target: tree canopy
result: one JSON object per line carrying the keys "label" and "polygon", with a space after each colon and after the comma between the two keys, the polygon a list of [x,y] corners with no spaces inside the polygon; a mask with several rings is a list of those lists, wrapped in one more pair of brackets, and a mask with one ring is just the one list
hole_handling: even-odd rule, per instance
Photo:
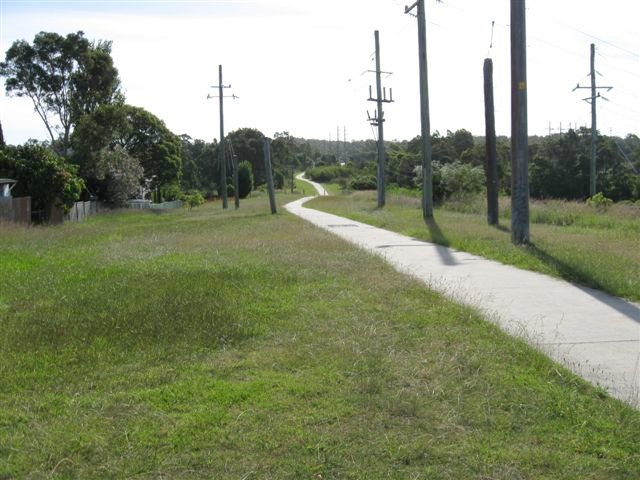
{"label": "tree canopy", "polygon": [[227,139],[232,143],[234,152],[238,157],[238,162],[247,161],[251,163],[255,185],[261,185],[266,182],[266,178],[264,166],[264,136],[259,130],[250,128],[242,128],[231,132],[227,135]]}
{"label": "tree canopy", "polygon": [[148,179],[152,188],[168,185],[180,181],[182,168],[182,146],[180,138],[171,132],[159,118],[142,108],[123,104],[112,104],[99,106],[92,114],[83,116],[80,120],[72,136],[73,156],[74,163],[80,165],[80,173],[85,177],[91,178],[96,167],[100,152],[105,149],[113,150],[118,146],[123,148],[128,155],[138,160],[144,171],[144,178]]}
{"label": "tree canopy", "polygon": [[114,66],[111,56],[111,42],[105,41],[92,42],[85,38],[82,30],[65,36],[49,32],[39,32],[31,44],[24,40],[16,40],[7,51],[5,61],[0,63],[0,76],[5,77],[5,86],[7,94],[30,98],[36,112],[44,123],[53,144],[60,141],[60,151],[66,153],[72,129],[83,115],[91,113],[100,105],[123,100],[117,70]]}
{"label": "tree canopy", "polygon": [[31,196],[33,210],[42,210],[46,211],[52,206],[56,206],[66,211],[78,200],[84,188],[84,182],[76,174],[75,166],[68,164],[65,160],[46,147],[35,143],[27,143],[26,145],[17,147],[9,146],[0,149],[0,176],[5,176],[19,180],[13,192],[15,196]]}

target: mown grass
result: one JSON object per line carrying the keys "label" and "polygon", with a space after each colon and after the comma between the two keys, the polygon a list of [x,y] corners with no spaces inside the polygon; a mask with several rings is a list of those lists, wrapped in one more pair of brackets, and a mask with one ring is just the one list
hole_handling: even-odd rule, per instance
{"label": "mown grass", "polygon": [[[241,211],[221,211],[218,203],[170,213],[120,212],[54,228],[8,229],[0,230],[0,261],[3,277],[0,299],[0,478],[121,478],[312,479],[325,478],[631,479],[640,477],[640,414],[580,380],[518,340],[511,339],[469,309],[455,305],[391,269],[383,261],[359,251],[285,213],[271,217],[265,196],[242,202]],[[279,194],[279,202],[297,198]]]}
{"label": "mown grass", "polygon": [[501,199],[499,228],[487,226],[485,202],[480,198],[449,203],[435,209],[434,222],[427,224],[423,221],[420,199],[403,194],[388,194],[386,207],[378,210],[373,192],[359,192],[348,196],[339,196],[313,200],[309,206],[425,240],[441,244],[523,268],[543,273],[602,290],[637,302],[640,298],[640,206],[623,204],[601,211],[573,202],[552,201],[531,203],[531,244],[525,247],[514,246],[510,241],[509,204],[508,199]]}

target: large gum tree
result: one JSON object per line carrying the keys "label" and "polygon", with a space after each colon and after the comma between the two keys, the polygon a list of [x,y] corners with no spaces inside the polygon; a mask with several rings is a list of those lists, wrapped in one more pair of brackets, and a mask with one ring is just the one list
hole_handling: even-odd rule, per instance
{"label": "large gum tree", "polygon": [[36,112],[43,122],[54,145],[63,153],[67,153],[71,131],[84,114],[92,113],[100,105],[124,100],[120,90],[120,82],[111,55],[111,42],[107,41],[92,42],[85,38],[82,30],[65,36],[49,32],[39,32],[31,44],[24,40],[16,40],[6,52],[5,61],[0,63],[0,76],[4,77],[6,93],[10,96],[27,97],[31,99]]}

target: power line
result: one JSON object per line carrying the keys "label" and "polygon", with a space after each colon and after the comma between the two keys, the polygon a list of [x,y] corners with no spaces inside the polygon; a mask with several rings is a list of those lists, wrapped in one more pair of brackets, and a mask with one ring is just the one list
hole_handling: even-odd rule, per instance
{"label": "power line", "polygon": [[640,54],[632,51],[599,37],[584,31],[543,14],[538,13],[534,8],[533,13],[540,17],[553,22],[564,27],[596,40],[601,43],[605,44],[625,52],[626,53],[637,58],[640,58]]}

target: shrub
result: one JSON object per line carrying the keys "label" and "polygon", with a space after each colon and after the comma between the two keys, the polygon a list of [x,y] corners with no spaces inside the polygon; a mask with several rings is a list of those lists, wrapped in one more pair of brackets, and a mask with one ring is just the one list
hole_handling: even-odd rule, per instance
{"label": "shrub", "polygon": [[455,161],[450,164],[443,165],[440,169],[440,174],[442,186],[442,190],[445,198],[455,197],[462,197],[476,194],[482,191],[484,187],[485,177],[483,170],[479,167],[474,167],[468,164],[463,164],[459,161]]}
{"label": "shrub", "polygon": [[336,165],[329,165],[325,166],[320,166],[309,169],[304,174],[310,179],[314,181],[324,183],[333,182],[340,178],[350,177],[352,172],[349,168]]}
{"label": "shrub", "polygon": [[66,161],[51,150],[41,145],[33,143],[28,143],[23,146],[13,147],[5,147],[0,153],[0,176],[5,176],[16,179],[18,183],[12,193],[16,196],[32,196],[32,210],[47,210],[52,206],[56,206],[67,212],[80,197],[85,185],[82,179],[77,176],[77,168]]}
{"label": "shrub", "polygon": [[373,190],[377,189],[377,180],[374,176],[368,175],[362,175],[364,176],[359,176],[350,181],[350,188],[354,190]]}
{"label": "shrub", "polygon": [[238,166],[238,181],[239,197],[242,199],[246,198],[251,192],[254,186],[254,181],[252,165],[249,161],[241,161]]}
{"label": "shrub", "polygon": [[605,211],[613,204],[613,200],[606,197],[600,192],[591,197],[587,199],[586,202],[589,207],[595,208],[600,211]]}
{"label": "shrub", "polygon": [[172,183],[161,188],[161,195],[164,201],[172,201],[184,199],[184,195],[178,183]]}
{"label": "shrub", "polygon": [[185,199],[187,204],[188,205],[190,210],[194,207],[197,207],[203,204],[204,204],[204,198],[200,192],[199,191],[195,191],[188,194],[187,194]]}
{"label": "shrub", "polygon": [[114,149],[103,148],[96,156],[96,160],[93,166],[92,175],[95,179],[99,194],[105,202],[116,207],[124,207],[126,203],[140,188],[140,179],[143,175],[143,169],[138,160],[128,154],[127,150],[117,145]]}

